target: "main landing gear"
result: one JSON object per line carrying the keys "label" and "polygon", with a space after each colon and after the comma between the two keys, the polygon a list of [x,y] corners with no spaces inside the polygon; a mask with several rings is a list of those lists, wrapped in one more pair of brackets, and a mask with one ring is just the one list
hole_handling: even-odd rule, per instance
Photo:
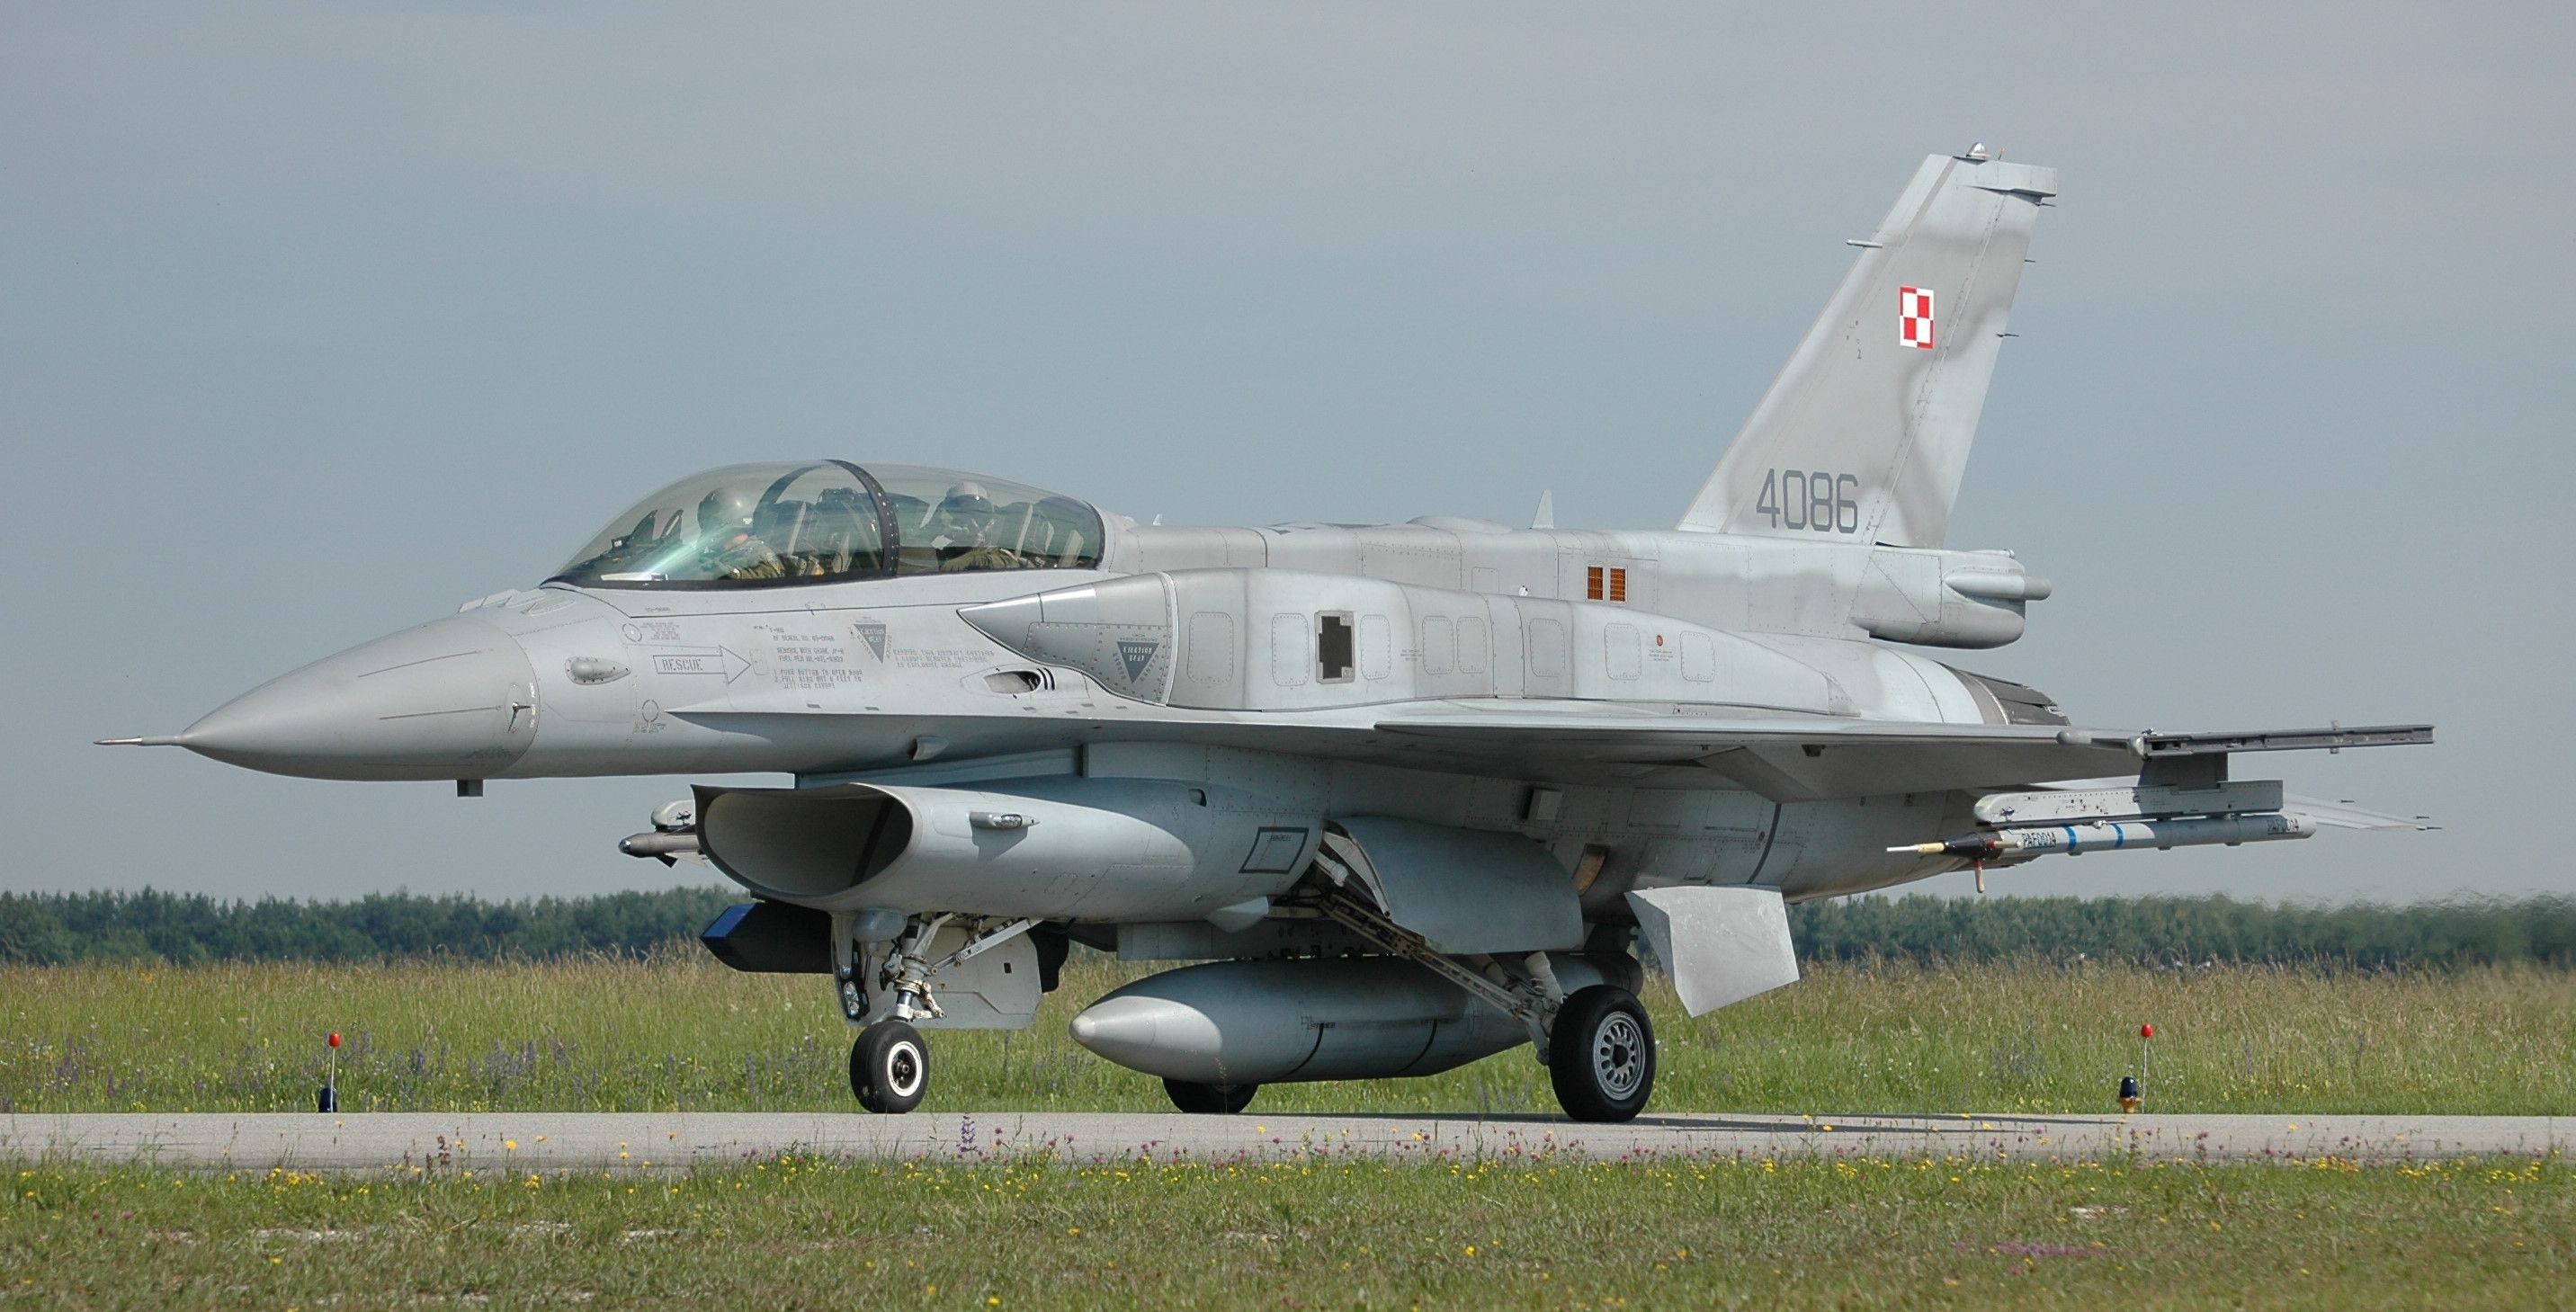
{"label": "main landing gear", "polygon": [[1565,998],[1550,1028],[1546,1052],[1552,1087],[1569,1116],[1578,1121],[1624,1122],[1641,1113],[1652,1091],[1656,1057],[1650,1022],[1640,1002],[1626,990],[1610,983],[1581,988]]}
{"label": "main landing gear", "polygon": [[1461,958],[1445,955],[1349,889],[1333,889],[1316,900],[1316,909],[1386,954],[1410,959],[1520,1021],[1527,1028],[1564,1110],[1575,1121],[1616,1123],[1631,1120],[1648,1104],[1655,1074],[1655,1050],[1651,1024],[1642,1005],[1630,990],[1614,983],[1599,983],[1564,992],[1545,953],[1532,953],[1517,963],[1494,957]]}

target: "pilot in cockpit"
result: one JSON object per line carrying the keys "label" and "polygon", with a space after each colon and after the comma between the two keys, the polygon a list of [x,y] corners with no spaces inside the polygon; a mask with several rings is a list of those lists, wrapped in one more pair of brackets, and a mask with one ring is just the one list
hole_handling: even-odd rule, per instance
{"label": "pilot in cockpit", "polygon": [[697,506],[700,561],[705,577],[744,580],[776,579],[786,576],[786,566],[757,530],[755,521],[760,508],[758,494],[743,486],[721,486],[709,492]]}
{"label": "pilot in cockpit", "polygon": [[1011,569],[1022,567],[1019,554],[993,541],[997,512],[981,484],[970,481],[951,486],[934,516],[939,535],[934,541],[942,572]]}

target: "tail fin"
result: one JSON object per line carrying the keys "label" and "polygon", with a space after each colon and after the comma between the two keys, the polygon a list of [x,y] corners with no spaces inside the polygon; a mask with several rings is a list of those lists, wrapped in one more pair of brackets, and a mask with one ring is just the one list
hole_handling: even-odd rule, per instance
{"label": "tail fin", "polygon": [[2056,191],[2056,170],[1987,158],[1980,147],[1963,156],[1928,157],[1868,242],[1830,300],[1679,524],[1679,529],[1930,547],[1942,546],[2038,210]]}

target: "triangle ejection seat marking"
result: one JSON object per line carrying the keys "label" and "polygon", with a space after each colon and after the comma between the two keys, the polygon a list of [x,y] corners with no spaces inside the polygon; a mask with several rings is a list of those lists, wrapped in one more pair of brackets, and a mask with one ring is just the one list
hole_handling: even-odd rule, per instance
{"label": "triangle ejection seat marking", "polygon": [[1158,650],[1160,645],[1158,640],[1137,639],[1119,639],[1116,644],[1119,657],[1130,683],[1140,682]]}
{"label": "triangle ejection seat marking", "polygon": [[877,622],[860,622],[852,624],[853,631],[859,636],[879,662],[885,662],[889,625]]}

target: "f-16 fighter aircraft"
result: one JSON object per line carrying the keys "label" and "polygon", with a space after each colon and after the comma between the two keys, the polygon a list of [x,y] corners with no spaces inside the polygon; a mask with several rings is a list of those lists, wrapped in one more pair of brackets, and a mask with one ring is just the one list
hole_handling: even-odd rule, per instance
{"label": "f-16 fighter aircraft", "polygon": [[1925,655],[2012,643],[2051,586],[2007,552],[1946,548],[1948,523],[2036,218],[2057,191],[2057,173],[1976,150],[1924,161],[1673,530],[1582,531],[1434,516],[1388,526],[1146,527],[1073,498],[978,473],[837,459],[721,468],[680,480],[618,514],[543,583],[326,658],[242,695],[173,737],[143,738],[258,771],[327,779],[484,781],[559,776],[782,772],[793,787],[698,786],[621,845],[639,858],[702,857],[751,893],[703,936],[736,969],[828,975],[855,1034],[850,1083],[872,1112],[916,1107],[934,1068],[924,1029],[1027,1026],[1074,942],[1134,961],[1193,962],[1116,989],[1073,1018],[1072,1037],[1107,1060],[1158,1077],[1184,1111],[1239,1112],[1263,1083],[1426,1075],[1530,1043],[1570,1116],[1623,1121],[1647,1106],[1657,1066],[1639,940],[1695,1017],[1797,978],[1784,904],[2067,853],[2306,839],[2321,825],[2398,828],[2411,822],[2303,801],[2229,769],[2240,753],[2430,741],[2427,725],[2207,734],[2075,727],[2046,694]]}

